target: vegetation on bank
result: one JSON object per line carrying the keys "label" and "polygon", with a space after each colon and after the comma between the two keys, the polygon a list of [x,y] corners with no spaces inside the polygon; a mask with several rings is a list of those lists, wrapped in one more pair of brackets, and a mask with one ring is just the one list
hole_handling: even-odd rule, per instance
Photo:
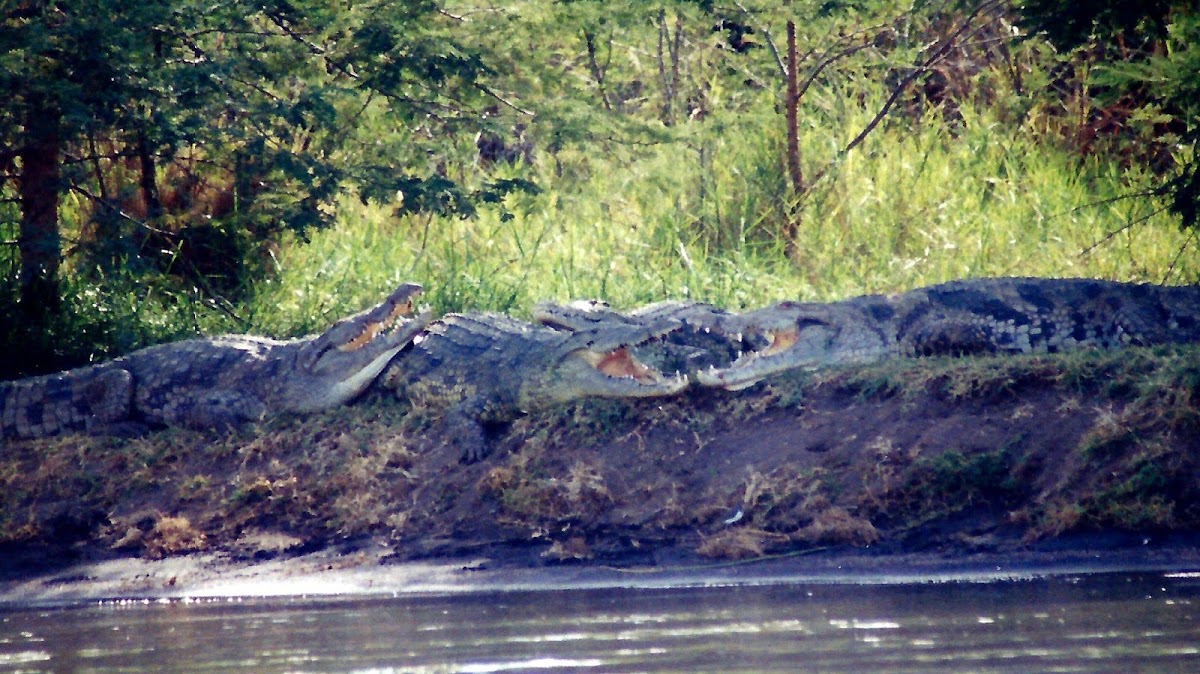
{"label": "vegetation on bank", "polygon": [[908,360],[812,373],[787,373],[743,392],[696,391],[665,400],[579,402],[536,412],[494,433],[494,451],[480,463],[458,464],[460,451],[428,432],[428,419],[395,400],[375,398],[317,415],[273,419],[236,432],[171,429],[138,438],[66,437],[14,442],[0,457],[0,554],[30,552],[40,565],[66,551],[151,557],[207,550],[250,560],[333,546],[391,545],[399,558],[462,555],[503,557],[515,548],[531,563],[594,560],[633,566],[664,560],[735,560],[869,546],[873,552],[1000,552],[1063,543],[1063,537],[1100,532],[1139,546],[1200,528],[1195,438],[1200,436],[1200,347],[1174,347],[997,358]]}
{"label": "vegetation on bank", "polygon": [[[20,143],[34,130],[31,102],[75,101],[62,117],[56,229],[63,236],[56,308],[23,301],[25,247],[0,248],[0,347],[29,357],[5,362],[5,377],[71,366],[184,336],[232,331],[288,336],[309,332],[376,300],[401,280],[421,281],[435,310],[526,311],[534,300],[600,296],[621,307],[668,298],[695,298],[736,309],[786,298],[830,299],[986,275],[1082,276],[1170,283],[1200,282],[1200,255],[1186,201],[1195,178],[1197,14],[1183,4],[1155,3],[1144,14],[1089,14],[1054,2],[891,3],[662,2],[374,3],[346,11],[307,1],[269,9],[231,2],[227,14],[209,16],[180,0],[165,14],[140,3],[114,3],[107,35],[85,18],[105,13],[73,3],[20,3],[4,17],[0,62],[14,95],[0,117],[0,132],[17,150],[1,153],[0,239],[16,244],[30,223],[22,178],[32,166]],[[125,60],[98,74],[65,59],[84,37]],[[86,74],[108,77],[113,86],[89,93]],[[1069,15],[1076,31],[1037,32]],[[798,93],[789,98],[787,72],[794,59]],[[795,58],[787,50],[788,21],[795,25]]]}

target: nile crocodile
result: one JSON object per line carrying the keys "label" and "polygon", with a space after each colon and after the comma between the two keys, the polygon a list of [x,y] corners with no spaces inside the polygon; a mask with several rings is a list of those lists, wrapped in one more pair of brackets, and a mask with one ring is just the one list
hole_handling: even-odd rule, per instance
{"label": "nile crocodile", "polygon": [[422,290],[418,284],[404,283],[379,305],[337,322],[321,334],[286,342],[241,334],[156,345],[95,366],[0,384],[0,438],[33,438],[75,431],[102,433],[139,431],[146,426],[176,425],[197,428],[225,426],[262,419],[267,413],[316,411],[344,403],[363,392],[396,354],[428,323],[428,313],[414,314],[414,300]]}
{"label": "nile crocodile", "polygon": [[425,333],[391,363],[377,383],[418,406],[442,409],[441,431],[466,462],[478,460],[488,453],[485,425],[506,423],[531,410],[588,397],[648,397],[674,394],[688,386],[686,376],[668,377],[634,359],[628,348],[654,340],[680,327],[676,321],[662,321],[645,327],[608,325],[572,332],[528,324],[499,314],[449,314],[430,324]]}
{"label": "nile crocodile", "polygon": [[894,357],[945,356],[1059,351],[1076,348],[1110,348],[1200,341],[1200,286],[1171,287],[1081,279],[997,278],[955,281],[893,296],[869,295],[831,303],[786,302],[723,319],[718,327],[723,331],[760,334],[768,345],[739,359],[729,366],[698,372],[696,379],[703,385],[735,390],[751,385],[769,375],[787,370],[847,363],[865,363]]}
{"label": "nile crocodile", "polygon": [[719,328],[729,314],[709,304],[689,301],[665,301],[641,307],[627,313],[616,312],[605,302],[597,300],[579,300],[563,305],[545,301],[535,305],[532,313],[535,320],[544,325],[555,329],[577,331],[608,325],[647,326],[666,320],[678,321],[683,327],[649,343],[631,346],[630,350],[638,360],[662,372],[684,373],[690,376],[707,369],[729,366],[747,348],[765,347],[765,342],[753,342],[757,335],[748,335],[748,342],[744,344],[742,335]]}

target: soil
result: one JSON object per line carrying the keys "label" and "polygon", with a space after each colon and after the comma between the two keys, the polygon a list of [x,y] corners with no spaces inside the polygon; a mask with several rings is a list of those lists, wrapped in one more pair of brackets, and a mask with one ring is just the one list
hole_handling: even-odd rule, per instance
{"label": "soil", "polygon": [[170,429],[134,438],[66,437],[8,444],[0,456],[0,598],[107,596],[192,591],[217,577],[251,579],[278,568],[273,578],[366,567],[400,587],[415,569],[550,574],[561,579],[615,572],[761,568],[899,568],[975,561],[1109,559],[1164,565],[1200,557],[1200,348],[1173,347],[1035,357],[908,361],[778,377],[739,393],[696,389],[676,398],[638,401],[586,400],[532,413],[490,430],[488,457],[463,465],[459,449],[440,443],[438,410],[417,409],[380,391],[338,411],[230,431],[202,432]]}

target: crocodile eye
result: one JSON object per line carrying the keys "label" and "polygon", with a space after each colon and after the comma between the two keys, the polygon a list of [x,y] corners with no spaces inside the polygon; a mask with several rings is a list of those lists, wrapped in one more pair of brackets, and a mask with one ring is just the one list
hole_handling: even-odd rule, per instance
{"label": "crocodile eye", "polygon": [[315,369],[327,353],[331,352],[336,347],[327,341],[316,350],[307,358],[303,362],[304,369],[311,372]]}
{"label": "crocodile eye", "polygon": [[810,327],[827,327],[827,322],[818,319],[806,317],[803,317],[796,320],[796,330],[801,331]]}

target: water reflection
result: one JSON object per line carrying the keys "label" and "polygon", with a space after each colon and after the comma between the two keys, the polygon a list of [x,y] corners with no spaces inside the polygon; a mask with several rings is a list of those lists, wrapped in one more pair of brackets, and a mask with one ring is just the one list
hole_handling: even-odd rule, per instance
{"label": "water reflection", "polygon": [[1186,576],[1106,575],[1018,581],[892,585],[776,585],[697,588],[506,592],[359,600],[227,600],[109,603],[76,608],[0,612],[0,672],[76,671],[101,672],[254,670],[263,672],[346,671],[484,672],[519,671],[743,671],[980,671],[984,672],[1073,671],[1200,671],[1200,578]]}

